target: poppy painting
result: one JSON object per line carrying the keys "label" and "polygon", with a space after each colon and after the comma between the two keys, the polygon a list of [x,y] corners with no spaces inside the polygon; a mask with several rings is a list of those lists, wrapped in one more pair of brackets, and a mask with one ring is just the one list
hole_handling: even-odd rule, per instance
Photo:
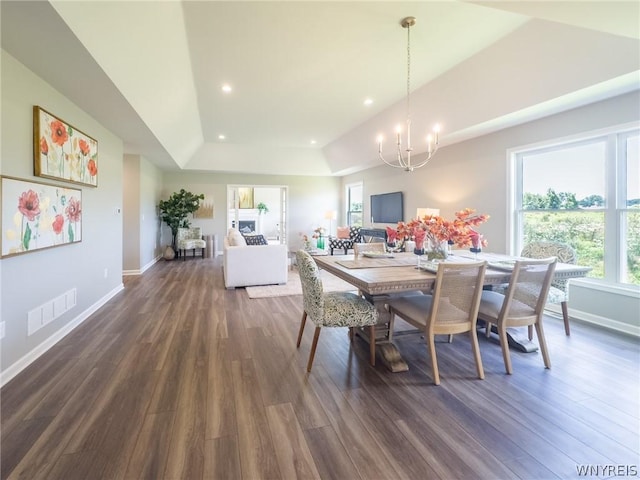
{"label": "poppy painting", "polygon": [[0,180],[0,189],[2,204],[2,236],[0,240],[2,257],[10,256],[67,244],[80,242],[82,238],[82,191],[78,189],[63,187],[2,176]]}
{"label": "poppy painting", "polygon": [[98,179],[98,142],[79,130],[38,106],[33,106],[34,122],[34,175],[96,187]]}

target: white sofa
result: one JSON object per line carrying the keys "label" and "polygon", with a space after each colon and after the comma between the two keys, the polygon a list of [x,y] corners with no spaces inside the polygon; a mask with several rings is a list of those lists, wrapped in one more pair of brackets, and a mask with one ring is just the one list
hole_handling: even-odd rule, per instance
{"label": "white sofa", "polygon": [[225,236],[223,250],[223,269],[226,289],[248,286],[278,284],[286,284],[288,277],[288,255],[287,246],[282,244],[262,245],[230,245],[228,236]]}

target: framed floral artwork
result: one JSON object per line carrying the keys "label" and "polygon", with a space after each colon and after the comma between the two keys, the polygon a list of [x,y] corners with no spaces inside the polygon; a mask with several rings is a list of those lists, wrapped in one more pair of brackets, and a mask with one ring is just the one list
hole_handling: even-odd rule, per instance
{"label": "framed floral artwork", "polygon": [[53,185],[3,176],[0,179],[1,217],[2,235],[0,239],[1,258],[68,244],[82,242],[82,191],[78,189]]}
{"label": "framed floral artwork", "polygon": [[97,187],[98,181],[98,142],[76,128],[38,106],[33,106],[34,126],[34,175],[90,186]]}

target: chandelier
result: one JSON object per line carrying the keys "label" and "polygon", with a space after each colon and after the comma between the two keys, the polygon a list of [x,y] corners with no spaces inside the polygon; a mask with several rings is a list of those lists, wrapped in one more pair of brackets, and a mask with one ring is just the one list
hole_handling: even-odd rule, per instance
{"label": "chandelier", "polygon": [[378,136],[378,151],[380,159],[389,166],[397,168],[401,168],[408,172],[410,172],[427,164],[437,151],[439,143],[439,125],[434,125],[433,134],[429,134],[426,138],[427,146],[427,154],[426,158],[417,163],[412,163],[411,156],[413,149],[411,145],[411,129],[410,106],[410,68],[411,64],[410,43],[410,28],[415,25],[416,21],[415,17],[406,17],[401,22],[401,26],[407,29],[407,86],[406,109],[407,113],[406,128],[406,146],[403,151],[401,137],[402,129],[400,125],[396,129],[396,139],[397,149],[395,161],[391,162],[386,159],[382,153],[382,136]]}

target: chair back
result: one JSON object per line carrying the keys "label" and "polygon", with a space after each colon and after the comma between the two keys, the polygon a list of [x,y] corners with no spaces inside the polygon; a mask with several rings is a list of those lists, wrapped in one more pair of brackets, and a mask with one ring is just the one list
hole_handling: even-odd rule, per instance
{"label": "chair back", "polygon": [[433,300],[431,306],[430,319],[427,323],[431,334],[443,329],[450,333],[467,331],[475,327],[482,291],[486,266],[486,262],[476,262],[455,263],[443,262],[439,264],[433,291]]}
{"label": "chair back", "polygon": [[354,242],[360,242],[361,240],[361,234],[360,236],[361,227],[351,226],[350,225],[349,232],[349,239]]}
{"label": "chair back", "polygon": [[202,239],[201,227],[192,227],[186,228],[180,227],[178,229],[176,238],[177,242],[183,241],[185,240]]}
{"label": "chair back", "polygon": [[522,260],[516,261],[500,314],[500,318],[510,318],[509,324],[516,325],[520,324],[525,325],[531,324],[533,320],[537,321],[542,315],[551,283],[553,278],[557,261],[556,257],[550,257],[545,259],[533,260]]}
{"label": "chair back", "polygon": [[323,316],[324,305],[323,296],[323,287],[318,268],[311,255],[303,250],[296,251],[296,260],[302,287],[303,297],[303,308],[309,318],[316,324],[321,323]]}
{"label": "chair back", "polygon": [[[520,256],[535,259],[540,259],[552,257],[556,257],[558,262],[570,264],[577,264],[577,254],[574,248],[565,243],[553,241],[536,241],[525,245]],[[567,279],[553,279],[551,285],[566,292]]]}
{"label": "chair back", "polygon": [[366,252],[370,252],[385,253],[385,242],[372,242],[370,243],[354,243],[353,247],[354,249],[354,256],[357,258],[361,254]]}

